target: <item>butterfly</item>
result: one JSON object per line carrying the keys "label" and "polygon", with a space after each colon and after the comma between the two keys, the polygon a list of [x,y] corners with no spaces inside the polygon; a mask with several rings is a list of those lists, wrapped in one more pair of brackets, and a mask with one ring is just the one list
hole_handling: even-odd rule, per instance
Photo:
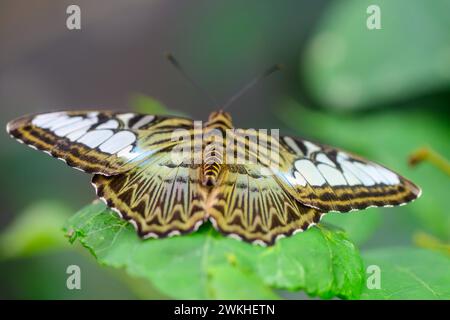
{"label": "butterfly", "polygon": [[[225,235],[259,245],[272,245],[279,239],[305,230],[318,223],[326,212],[346,212],[373,207],[386,207],[403,205],[419,197],[422,191],[412,182],[383,166],[337,148],[288,136],[274,137],[263,131],[249,130],[243,135],[233,131],[232,119],[228,113],[221,111],[211,113],[207,122],[201,125],[188,118],[107,111],[62,111],[27,116],[11,121],[7,127],[8,133],[20,142],[42,151],[65,162],[70,166],[93,175],[92,183],[98,196],[106,205],[132,224],[141,238],[160,238],[190,233],[197,230],[208,219],[218,231]],[[230,161],[236,155],[253,161]],[[258,152],[258,144],[269,146],[265,152]],[[217,133],[225,135],[221,140],[217,138]],[[278,151],[273,154],[268,149]]]}

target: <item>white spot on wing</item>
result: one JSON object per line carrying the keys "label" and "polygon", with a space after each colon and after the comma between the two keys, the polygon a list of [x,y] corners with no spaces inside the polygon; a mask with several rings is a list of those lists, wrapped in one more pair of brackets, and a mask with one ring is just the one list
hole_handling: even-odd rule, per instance
{"label": "white spot on wing", "polygon": [[375,184],[375,183],[371,177],[364,171],[363,171],[356,166],[352,163],[348,161],[343,161],[341,164],[344,170],[348,170],[350,172],[361,181],[362,184],[366,186],[371,186]]}
{"label": "white spot on wing", "polygon": [[340,152],[337,154],[337,158],[338,162],[340,162],[345,161],[349,159],[349,157],[346,153],[342,152]]}
{"label": "white spot on wing", "polygon": [[171,231],[168,235],[168,237],[171,237],[181,235],[180,231],[176,230]]}
{"label": "white spot on wing", "polygon": [[122,131],[117,133],[107,141],[104,143],[99,147],[101,151],[106,153],[113,154],[118,152],[124,149],[128,146],[134,143],[136,140],[135,134],[131,132],[127,131]]}
{"label": "white spot on wing", "polygon": [[306,186],[307,182],[303,176],[297,171],[294,171],[295,183],[296,184],[303,186]]}
{"label": "white spot on wing", "polygon": [[264,247],[268,246],[267,245],[264,241],[257,239],[259,240],[254,240],[252,243],[252,244],[257,245]]}
{"label": "white spot on wing", "polygon": [[326,182],[325,180],[314,164],[311,161],[302,159],[303,160],[298,160],[294,163],[296,168],[299,172],[307,181],[310,185],[317,186],[321,186],[325,184]]}
{"label": "white spot on wing", "polygon": [[[87,124],[86,120],[79,121],[83,118],[79,117],[76,117],[72,119],[74,119],[78,118],[77,120],[55,129],[54,134],[61,137],[65,136],[72,132],[80,129],[87,125]],[[92,121],[93,120],[89,121],[92,122]]]}
{"label": "white spot on wing", "polygon": [[40,127],[64,114],[64,113],[59,112],[55,112],[53,113],[49,113],[37,115],[32,121],[32,124],[38,127]]}
{"label": "white spot on wing", "polygon": [[377,182],[377,180],[372,177],[370,173],[368,167],[367,169],[367,165],[359,163],[360,162],[355,162],[351,164],[356,167],[368,177],[375,183],[371,183],[374,184],[378,183]]}
{"label": "white spot on wing", "polygon": [[316,156],[316,160],[325,164],[327,164],[333,167],[336,167],[336,164],[328,158],[325,154],[321,153]]}
{"label": "white spot on wing", "polygon": [[135,123],[132,127],[132,129],[138,129],[146,125],[154,120],[156,118],[152,115],[149,115],[145,116]]}
{"label": "white spot on wing", "polygon": [[65,131],[67,132],[60,132],[58,133],[62,136],[63,135],[71,141],[74,141],[78,139],[82,136],[88,131],[91,126],[97,122],[97,118],[91,118],[89,119],[85,119],[82,121],[78,122],[72,126],[68,127]]}
{"label": "white spot on wing", "polygon": [[137,223],[133,220],[126,220],[131,224],[132,224],[135,230],[138,231],[138,227]]}
{"label": "white spot on wing", "polygon": [[69,118],[68,117],[65,113],[61,113],[63,114],[59,114],[58,117],[54,118],[48,122],[39,126],[40,127],[46,129],[48,129],[53,130],[51,129],[54,125],[55,126]]}
{"label": "white spot on wing", "polygon": [[400,184],[400,180],[398,176],[394,173],[388,170],[383,168],[386,173],[386,174],[390,175],[388,177],[389,180],[390,178],[391,184],[395,185],[396,184]]}
{"label": "white spot on wing", "polygon": [[327,165],[320,164],[319,163],[318,168],[329,184],[332,186],[347,185],[347,182],[344,177],[340,171]]}
{"label": "white spot on wing", "polygon": [[314,144],[308,141],[303,141],[303,143],[307,149],[307,156],[309,156],[314,152],[320,151],[321,149],[321,148]]}
{"label": "white spot on wing", "polygon": [[379,166],[378,166],[376,167],[375,167],[389,183],[387,184],[395,185],[400,183],[400,180],[398,176],[394,173],[383,167]]}
{"label": "white spot on wing", "polygon": [[241,235],[240,237],[239,235],[232,233],[231,233],[227,235],[227,237],[240,241],[242,241]]}
{"label": "white spot on wing", "polygon": [[132,152],[133,148],[133,146],[131,145],[129,146],[117,153],[117,156],[121,158],[124,158],[128,160],[131,160],[135,158],[141,154],[140,152]]}
{"label": "white spot on wing", "polygon": [[287,136],[283,138],[285,142],[295,153],[299,155],[303,155],[304,156],[303,152],[301,150],[298,146],[293,139]]}
{"label": "white spot on wing", "polygon": [[197,231],[201,225],[202,225],[204,221],[202,220],[198,221],[194,226],[194,231]]}
{"label": "white spot on wing", "polygon": [[115,120],[108,120],[108,121],[98,126],[96,129],[117,129],[119,127],[119,123]]}
{"label": "white spot on wing", "polygon": [[77,141],[78,142],[84,144],[89,147],[91,148],[95,148],[97,147],[108,139],[114,135],[113,131],[109,130],[94,130],[89,132]]}
{"label": "white spot on wing", "polygon": [[218,228],[217,223],[214,218],[210,216],[209,219],[210,222],[217,231]]}
{"label": "white spot on wing", "polygon": [[55,131],[59,129],[81,121],[82,119],[82,117],[67,117],[66,119],[59,121],[58,121],[52,125],[49,129],[52,131]]}
{"label": "white spot on wing", "polygon": [[158,237],[158,235],[154,233],[151,232],[146,234],[143,236],[144,239],[153,238],[157,239]]}
{"label": "white spot on wing", "polygon": [[385,178],[375,169],[375,167],[369,164],[366,165],[360,164],[359,165],[360,168],[365,170],[377,184],[384,183],[386,183],[387,182]]}
{"label": "white spot on wing", "polygon": [[86,128],[75,131],[69,134],[66,138],[70,140],[70,141],[74,141],[80,138],[87,132],[88,128],[87,126]]}
{"label": "white spot on wing", "polygon": [[135,116],[135,114],[131,113],[128,113],[124,114],[118,114],[116,117],[120,120],[126,125],[128,125],[129,120]]}
{"label": "white spot on wing", "polygon": [[362,183],[353,173],[349,171],[344,168],[342,169],[344,170],[343,173],[345,178],[350,186],[361,185]]}

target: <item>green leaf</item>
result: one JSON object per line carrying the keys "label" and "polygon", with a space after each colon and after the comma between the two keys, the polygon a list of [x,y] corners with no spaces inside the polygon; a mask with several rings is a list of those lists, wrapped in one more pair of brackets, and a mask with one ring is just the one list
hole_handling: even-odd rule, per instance
{"label": "green leaf", "polygon": [[255,273],[249,271],[245,272],[230,265],[224,264],[213,267],[209,270],[208,276],[210,284],[209,287],[209,297],[215,299],[236,299],[236,289],[239,288],[239,295],[240,299],[256,299],[257,295],[261,299],[280,299]]}
{"label": "green leaf", "polygon": [[364,288],[362,298],[365,299],[450,299],[450,258],[439,253],[422,249],[401,247],[397,248],[380,249],[364,252],[363,256],[366,266],[375,265],[379,267],[381,272],[381,289],[372,289]]}
{"label": "green leaf", "polygon": [[447,199],[450,185],[450,180],[447,175],[431,165],[424,163],[413,169],[408,164],[408,156],[419,147],[428,145],[450,160],[450,150],[448,146],[448,139],[450,132],[446,102],[435,101],[426,105],[435,112],[428,112],[417,107],[404,112],[403,110],[388,110],[381,113],[346,115],[333,114],[310,110],[293,101],[282,102],[277,113],[286,124],[296,130],[300,135],[307,136],[326,144],[342,148],[359,154],[385,165],[410,179],[421,187],[423,191],[422,197],[404,208],[390,208],[382,211],[389,211],[392,215],[402,210],[411,211],[414,217],[405,217],[407,223],[415,222],[425,230],[445,240],[450,239],[450,218]]}
{"label": "green leaf", "polygon": [[[132,275],[142,277],[151,281],[160,291],[169,296],[182,299],[203,299],[215,297],[222,298],[221,293],[226,294],[227,289],[219,290],[218,286],[223,282],[223,275],[218,268],[233,264],[239,269],[235,273],[244,272],[250,268],[247,260],[261,249],[219,235],[210,228],[204,228],[188,236],[143,241],[139,239],[131,225],[119,218],[102,204],[98,203],[88,207],[69,220],[68,231],[72,230],[72,241],[77,239],[95,255],[100,263],[118,268],[123,267]],[[254,287],[253,280],[243,277],[244,281],[234,288],[234,298],[249,298],[246,286]],[[261,296],[258,291],[253,292],[253,298],[267,298],[267,288]]]}
{"label": "green leaf", "polygon": [[[312,94],[325,107],[346,110],[368,107],[378,107],[389,102],[413,98],[450,87],[450,40],[448,12],[450,12],[450,2],[446,0],[437,0],[429,2],[418,0],[379,0],[375,2],[371,0],[334,1],[323,16],[317,31],[311,40],[300,68],[306,77]],[[369,16],[366,12],[367,8],[374,4],[379,5],[381,12],[381,30],[369,30],[366,25],[366,21]]]}
{"label": "green leaf", "polygon": [[330,298],[336,296],[355,299],[359,297],[364,279],[364,272],[362,262],[354,245],[348,240],[343,232],[333,232],[321,227],[312,229],[298,235],[294,238],[289,238],[279,242],[276,246],[267,249],[261,256],[258,263],[258,272],[265,282],[275,287],[293,290],[306,288],[306,292],[312,296],[318,296],[324,298]]}
{"label": "green leaf", "polygon": [[382,216],[377,208],[372,208],[362,212],[354,212],[342,214],[336,213],[328,213],[322,220],[323,223],[327,223],[345,230],[348,237],[352,242],[359,246],[365,243],[374,233],[381,224]]}
{"label": "green leaf", "polygon": [[57,201],[41,201],[29,207],[12,222],[2,233],[0,237],[0,256],[3,258],[13,258],[27,256],[65,247],[67,246],[67,242],[61,238],[60,230],[65,223],[71,211],[67,206]]}
{"label": "green leaf", "polygon": [[[265,248],[252,245],[222,236],[209,225],[204,226],[192,234],[173,238],[140,240],[131,225],[120,219],[102,203],[96,203],[82,210],[68,221],[65,230],[69,233],[71,241],[79,240],[98,260],[102,264],[118,268],[125,268],[129,274],[147,279],[160,291],[167,296],[183,299],[204,299],[208,298],[227,299],[270,299],[277,298],[270,287],[293,290],[305,290],[308,294],[326,297],[338,296],[346,298],[358,297],[363,276],[361,259],[355,247],[347,240],[342,232],[335,232],[324,229],[314,229],[279,241],[275,247]],[[280,282],[271,278],[275,271],[291,276]],[[304,270],[302,276],[309,281],[301,281],[295,275],[300,264]],[[273,270],[273,261],[278,261],[277,270]],[[322,268],[312,266],[327,266]]]}

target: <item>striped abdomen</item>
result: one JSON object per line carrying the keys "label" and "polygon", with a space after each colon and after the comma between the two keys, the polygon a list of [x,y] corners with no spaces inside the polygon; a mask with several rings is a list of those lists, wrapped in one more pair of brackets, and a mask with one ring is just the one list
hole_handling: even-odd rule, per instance
{"label": "striped abdomen", "polygon": [[203,175],[203,185],[208,186],[214,186],[220,173],[223,161],[223,155],[221,151],[212,143],[207,145],[206,146],[204,152]]}
{"label": "striped abdomen", "polygon": [[202,183],[206,186],[214,186],[216,183],[222,167],[224,158],[224,152],[225,145],[224,141],[227,130],[232,128],[231,117],[230,115],[221,111],[210,113],[208,121],[204,128],[204,136],[206,143],[203,152],[203,178]]}

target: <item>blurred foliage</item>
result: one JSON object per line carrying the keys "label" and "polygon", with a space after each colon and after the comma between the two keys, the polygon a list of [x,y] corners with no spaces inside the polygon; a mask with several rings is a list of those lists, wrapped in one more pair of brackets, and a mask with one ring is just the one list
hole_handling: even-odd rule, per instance
{"label": "blurred foliage", "polygon": [[153,98],[143,94],[133,94],[130,99],[130,104],[135,112],[139,113],[159,115],[173,115],[184,116],[183,113],[175,110],[166,108],[161,102]]}
{"label": "blurred foliage", "polygon": [[[87,257],[73,250],[54,250],[52,251],[42,252],[41,254],[2,261],[1,268],[3,275],[0,285],[1,293],[1,298],[26,299],[135,299],[137,295],[129,289],[128,282],[123,280],[123,276],[105,269],[100,266],[88,256]],[[81,268],[81,290],[69,290],[66,285],[68,275],[66,272],[68,266],[74,264]],[[58,234],[62,235],[60,229]],[[67,241],[63,236],[63,240]]]}
{"label": "blurred foliage", "polygon": [[425,250],[405,247],[398,247],[396,248],[386,248],[367,251],[363,255],[366,265],[375,265],[379,267],[381,271],[381,289],[369,289],[365,287],[361,299],[450,299],[450,258],[438,253]]}
{"label": "blurred foliage", "polygon": [[222,236],[210,226],[204,226],[197,232],[180,237],[142,241],[129,223],[120,219],[103,204],[98,203],[87,207],[71,218],[66,227],[66,231],[71,237],[71,242],[77,240],[95,256],[99,263],[117,268],[125,268],[129,274],[150,280],[153,285],[163,293],[174,298],[195,299],[215,298],[220,299],[232,298],[237,299],[270,299],[278,297],[270,288],[294,290],[302,290],[311,295],[326,298],[337,296],[344,298],[359,298],[364,277],[363,265],[357,250],[341,231],[329,231],[323,227],[313,228],[306,232],[280,240],[274,247],[264,248],[252,245]]}
{"label": "blurred foliage", "polygon": [[[395,100],[411,99],[433,92],[450,88],[450,21],[449,17],[450,5],[449,0],[435,0],[431,3],[421,0],[379,0],[375,2],[370,0],[333,1],[324,14],[315,34],[312,38],[301,65],[302,75],[307,79],[306,83],[316,101],[326,108],[349,110],[370,107],[379,107]],[[367,30],[366,21],[369,15],[365,13],[367,8],[374,4],[379,5],[381,12],[381,30]]]}
{"label": "blurred foliage", "polygon": [[57,201],[45,201],[38,202],[27,209],[5,230],[0,235],[0,259],[21,257],[56,249],[67,247],[67,241],[61,237],[60,229],[72,212],[65,204]]}

